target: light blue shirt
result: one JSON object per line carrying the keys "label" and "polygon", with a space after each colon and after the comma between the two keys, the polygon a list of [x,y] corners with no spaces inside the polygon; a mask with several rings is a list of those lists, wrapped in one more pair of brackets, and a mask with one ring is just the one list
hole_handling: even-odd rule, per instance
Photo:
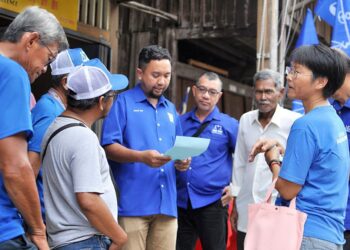
{"label": "light blue shirt", "polygon": [[[163,153],[174,145],[176,135],[182,135],[181,126],[174,105],[164,97],[160,97],[156,109],[149,103],[144,93],[139,84],[134,88],[120,94],[111,109],[103,124],[101,140],[101,144],[105,146],[110,144],[117,143],[134,150],[156,150]],[[172,161],[158,168],[153,168],[141,162],[123,163],[119,163],[111,161],[110,164],[119,189],[118,203],[120,216],[145,216],[150,215],[161,214],[177,217],[176,194],[176,180],[175,169]]]}
{"label": "light blue shirt", "polygon": [[[56,117],[60,115],[64,110],[64,108],[61,103],[49,94],[44,94],[39,100],[34,107],[31,112],[32,114],[33,134],[32,138],[28,141],[28,151],[38,152],[40,155],[41,151],[41,144],[44,136],[48,127],[49,127]],[[36,181],[40,200],[41,205],[41,209],[43,218],[45,218],[45,212],[43,192],[42,169],[40,168]]]}
{"label": "light blue shirt", "polygon": [[[32,127],[30,113],[30,84],[28,75],[22,66],[21,66],[16,62],[0,55],[0,117],[0,140],[14,135],[21,132],[25,132],[29,138],[32,134]],[[2,176],[0,174],[0,243],[25,233],[22,226],[22,220],[17,209],[10,199],[7,192],[6,192]]]}
{"label": "light blue shirt", "polygon": [[[203,122],[210,121],[209,124],[198,137],[211,139],[208,149],[200,155],[192,158],[191,164],[189,170],[182,172],[177,171],[178,206],[182,208],[187,208],[189,198],[194,209],[203,207],[216,201],[221,198],[223,189],[230,183],[232,174],[232,155],[234,152],[238,130],[238,121],[228,115],[221,113],[216,106],[214,109]],[[180,117],[184,136],[191,136],[198,130],[202,123],[198,119],[195,114],[196,108]]]}
{"label": "light blue shirt", "polygon": [[344,227],[344,220],[348,194],[349,168],[349,152],[346,132],[343,124],[331,105],[316,108],[294,122],[287,143],[286,151],[281,169],[280,176],[284,179],[302,186],[300,191],[297,196],[297,209],[298,209],[308,214],[304,229],[304,236],[328,241],[337,244],[344,244],[344,239],[343,235]]}

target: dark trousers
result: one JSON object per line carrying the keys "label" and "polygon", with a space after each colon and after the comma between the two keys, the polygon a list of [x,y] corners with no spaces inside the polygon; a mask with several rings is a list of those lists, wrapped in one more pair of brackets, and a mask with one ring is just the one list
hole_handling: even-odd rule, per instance
{"label": "dark trousers", "polygon": [[346,241],[346,242],[343,247],[343,250],[350,250],[350,230],[346,230],[344,233],[344,237]]}
{"label": "dark trousers", "polygon": [[227,234],[227,228],[228,208],[222,206],[220,198],[218,201],[201,208],[195,209],[189,204],[187,209],[178,208],[178,228],[176,248],[178,250],[194,250],[198,236],[201,242],[203,250],[226,250]]}
{"label": "dark trousers", "polygon": [[237,250],[244,250],[244,242],[246,235],[246,233],[239,231],[237,231]]}

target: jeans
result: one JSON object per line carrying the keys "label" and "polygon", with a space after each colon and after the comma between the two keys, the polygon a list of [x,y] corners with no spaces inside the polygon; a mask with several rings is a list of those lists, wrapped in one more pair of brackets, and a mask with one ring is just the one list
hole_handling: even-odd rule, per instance
{"label": "jeans", "polygon": [[327,241],[309,237],[303,237],[303,238],[300,250],[341,250],[343,249],[342,245],[338,245],[334,243]]}
{"label": "jeans", "polygon": [[72,243],[54,249],[57,250],[108,250],[110,245],[111,245],[111,241],[108,237],[100,235],[94,235],[94,236],[85,240],[80,241]]}
{"label": "jeans", "polygon": [[22,235],[15,238],[0,243],[0,249],[3,250],[12,250],[16,249],[23,250],[37,250],[37,247],[27,239],[25,235]]}
{"label": "jeans", "polygon": [[203,250],[226,250],[227,234],[227,229],[228,207],[223,207],[220,199],[217,201],[202,208],[193,209],[189,201],[188,209],[178,208],[178,229],[176,250],[193,250],[195,246],[197,238],[199,237],[202,245]]}

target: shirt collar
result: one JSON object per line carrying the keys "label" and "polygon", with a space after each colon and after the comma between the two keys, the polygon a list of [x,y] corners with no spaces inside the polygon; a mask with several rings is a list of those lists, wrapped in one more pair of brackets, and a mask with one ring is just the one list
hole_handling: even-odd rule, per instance
{"label": "shirt collar", "polygon": [[[273,124],[272,123],[280,127],[282,122],[281,119],[281,112],[282,108],[278,103],[275,110],[275,111],[273,115],[269,124]],[[253,120],[252,121],[252,125],[255,122],[260,124],[258,117],[259,115],[259,110],[256,110],[255,116]]]}
{"label": "shirt collar", "polygon": [[347,100],[343,106],[341,106],[339,102],[336,100],[332,98],[329,98],[330,105],[331,104],[334,108],[334,109],[338,111],[339,110],[340,110],[345,107],[348,108],[350,108],[350,99]]}
{"label": "shirt collar", "polygon": [[[134,100],[137,102],[142,102],[146,101],[148,102],[147,98],[142,88],[140,83],[138,83],[135,87],[134,96]],[[163,95],[159,98],[157,106],[163,104],[163,105],[167,105],[165,97]]]}
{"label": "shirt collar", "polygon": [[[215,106],[212,112],[207,116],[203,122],[208,121],[216,120],[220,120],[220,112],[217,106]],[[193,109],[192,108],[191,115],[189,117],[193,120],[199,121],[200,122],[196,115],[195,114],[195,113],[197,109],[197,107]]]}

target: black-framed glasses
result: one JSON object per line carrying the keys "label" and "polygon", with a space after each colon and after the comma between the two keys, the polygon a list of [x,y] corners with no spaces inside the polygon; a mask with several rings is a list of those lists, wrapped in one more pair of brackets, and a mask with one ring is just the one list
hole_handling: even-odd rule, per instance
{"label": "black-framed glasses", "polygon": [[296,79],[298,75],[313,76],[313,74],[302,73],[297,71],[292,67],[287,66],[285,70],[285,72],[286,76],[291,75],[293,79]]}
{"label": "black-framed glasses", "polygon": [[58,54],[58,53],[55,54],[42,40],[40,36],[40,33],[39,36],[40,44],[44,47],[49,51],[49,58],[47,64],[46,62],[46,66],[52,63],[56,58]]}
{"label": "black-framed glasses", "polygon": [[109,92],[103,96],[106,98],[113,98],[114,101],[117,97],[118,93],[117,91],[112,91],[110,92]]}
{"label": "black-framed glasses", "polygon": [[206,87],[198,85],[195,85],[195,86],[203,96],[204,95],[208,92],[209,96],[215,97],[216,96],[221,92],[219,91],[218,91],[215,89],[207,89]]}

